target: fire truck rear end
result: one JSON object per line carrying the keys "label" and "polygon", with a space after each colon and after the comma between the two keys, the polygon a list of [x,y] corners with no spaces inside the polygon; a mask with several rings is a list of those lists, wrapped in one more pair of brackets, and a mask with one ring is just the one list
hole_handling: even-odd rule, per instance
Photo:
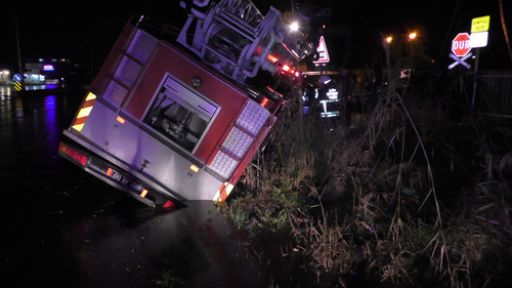
{"label": "fire truck rear end", "polygon": [[287,39],[280,12],[272,7],[265,16],[249,1],[225,0],[214,3],[202,0],[194,0],[191,7],[183,2],[181,6],[189,12],[187,20],[176,40],[168,39],[164,33],[166,26],[155,25],[141,16],[129,20],[98,74],[59,146],[59,154],[76,164],[87,172],[150,206],[167,208],[188,200],[204,200],[225,201],[276,121],[278,113],[299,77],[299,72],[296,67],[298,56]]}

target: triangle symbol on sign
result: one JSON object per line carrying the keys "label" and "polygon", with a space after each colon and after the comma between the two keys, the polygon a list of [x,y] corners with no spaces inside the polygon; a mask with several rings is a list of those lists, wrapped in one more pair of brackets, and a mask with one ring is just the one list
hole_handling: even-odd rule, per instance
{"label": "triangle symbol on sign", "polygon": [[330,62],[330,58],[326,43],[324,37],[325,36],[320,36],[319,42],[318,46],[316,50],[318,54],[318,59],[312,62],[316,63],[314,64],[319,64],[328,63]]}

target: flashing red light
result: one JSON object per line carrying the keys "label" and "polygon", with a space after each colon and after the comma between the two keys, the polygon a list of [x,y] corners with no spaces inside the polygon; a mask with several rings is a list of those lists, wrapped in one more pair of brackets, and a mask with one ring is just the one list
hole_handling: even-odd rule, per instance
{"label": "flashing red light", "polygon": [[168,200],[163,204],[163,208],[171,208],[175,205],[174,202],[173,202],[169,200]]}
{"label": "flashing red light", "polygon": [[296,76],[294,77],[299,77],[300,75],[299,71],[296,71],[294,75]]}
{"label": "flashing red light", "polygon": [[282,68],[283,71],[288,72],[291,70],[290,66],[286,65],[283,65]]}
{"label": "flashing red light", "polygon": [[87,164],[89,157],[85,154],[70,147],[62,143],[59,146],[59,152],[67,156],[81,165],[85,167]]}

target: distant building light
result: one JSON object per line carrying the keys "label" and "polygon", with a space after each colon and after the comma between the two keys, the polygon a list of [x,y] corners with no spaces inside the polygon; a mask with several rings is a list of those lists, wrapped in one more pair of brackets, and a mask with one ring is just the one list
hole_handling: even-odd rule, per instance
{"label": "distant building light", "polygon": [[[10,71],[6,69],[2,69],[1,71],[0,69],[0,83],[4,83],[9,81],[10,79]],[[6,94],[4,93],[0,93],[1,94]]]}
{"label": "distant building light", "polygon": [[57,62],[57,59],[56,58],[52,58],[51,61],[52,62]]}
{"label": "distant building light", "polygon": [[55,71],[55,69],[53,65],[49,64],[45,64],[44,66],[43,64],[43,71]]}
{"label": "distant building light", "polygon": [[39,58],[38,60],[40,63],[44,62],[44,59],[43,58]]}
{"label": "distant building light", "polygon": [[61,57],[60,62],[65,62],[68,60],[66,58],[62,58]]}

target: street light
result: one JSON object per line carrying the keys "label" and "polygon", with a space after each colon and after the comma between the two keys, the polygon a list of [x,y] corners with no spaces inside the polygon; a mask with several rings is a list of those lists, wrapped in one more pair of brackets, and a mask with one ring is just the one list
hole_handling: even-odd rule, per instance
{"label": "street light", "polygon": [[387,36],[385,39],[385,40],[387,44],[391,44],[392,40],[393,42],[393,38],[390,34],[390,36]]}
{"label": "street light", "polygon": [[289,28],[290,32],[294,32],[294,33],[299,31],[300,26],[298,22],[299,21],[294,21],[289,24]]}
{"label": "street light", "polygon": [[408,36],[409,41],[413,41],[417,39],[417,35],[418,36],[416,31],[412,31],[414,32],[410,32]]}

